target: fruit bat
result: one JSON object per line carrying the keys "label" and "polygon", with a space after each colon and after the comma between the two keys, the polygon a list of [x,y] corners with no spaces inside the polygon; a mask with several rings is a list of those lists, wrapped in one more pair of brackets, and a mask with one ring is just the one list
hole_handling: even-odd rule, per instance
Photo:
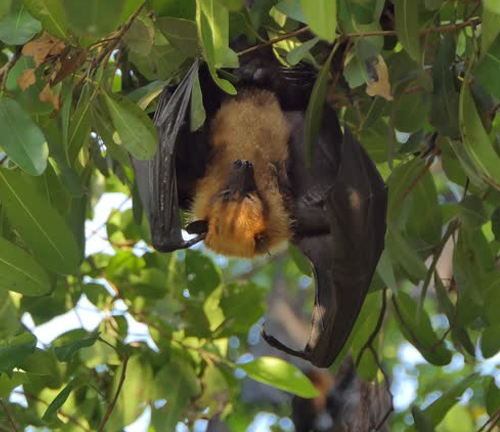
{"label": "fruit bat", "polygon": [[[319,367],[329,367],[342,349],[353,327],[367,292],[384,245],[387,193],[385,185],[375,166],[346,126],[343,134],[334,110],[324,102],[318,135],[309,160],[305,158],[305,114],[316,75],[314,68],[304,65],[288,68],[281,66],[274,57],[259,53],[246,59],[238,69],[231,71],[238,92],[236,96],[228,96],[214,83],[206,66],[195,61],[186,75],[176,87],[167,87],[163,90],[153,119],[158,131],[159,143],[155,159],[144,161],[132,159],[139,193],[150,223],[153,247],[159,251],[166,252],[189,247],[203,240],[208,248],[223,255],[249,258],[268,253],[287,241],[296,245],[312,264],[316,282],[315,300],[309,340],[304,350],[291,349],[262,330],[262,335],[269,344],[290,354],[304,358]],[[197,131],[191,130],[191,102],[193,86],[199,80],[206,117],[204,125]],[[188,211],[192,219],[184,229],[195,237],[183,239],[180,209]]]}

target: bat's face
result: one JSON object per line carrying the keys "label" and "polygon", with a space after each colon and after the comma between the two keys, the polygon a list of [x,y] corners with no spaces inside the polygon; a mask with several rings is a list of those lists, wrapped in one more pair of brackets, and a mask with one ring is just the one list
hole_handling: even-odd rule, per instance
{"label": "bat's face", "polygon": [[266,252],[267,248],[266,235],[266,224],[264,206],[259,196],[254,192],[245,196],[235,195],[228,200],[223,197],[217,197],[212,206],[208,216],[208,232],[205,241],[206,246],[218,253],[229,256],[233,256],[250,258]]}
{"label": "bat's face", "polygon": [[[263,186],[267,183],[256,182],[254,176],[254,169],[251,162],[237,160],[232,163],[229,175],[220,177],[214,176],[208,176],[200,182],[193,208],[193,212],[198,220],[186,227],[189,233],[205,235],[205,245],[216,252],[224,255],[248,258],[267,253],[288,239],[290,235],[288,216],[284,208],[282,198],[275,189]],[[257,183],[261,185],[259,190]]]}
{"label": "bat's face", "polygon": [[265,252],[267,247],[266,240],[266,207],[260,197],[254,177],[254,169],[252,163],[248,161],[235,160],[232,165],[229,177],[226,184],[211,198],[206,217],[208,227],[205,242],[206,246],[218,253],[229,256],[247,257],[249,258]]}

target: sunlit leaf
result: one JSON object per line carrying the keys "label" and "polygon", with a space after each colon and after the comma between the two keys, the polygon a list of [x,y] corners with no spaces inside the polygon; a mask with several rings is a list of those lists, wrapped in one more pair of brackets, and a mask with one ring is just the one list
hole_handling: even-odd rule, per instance
{"label": "sunlit leaf", "polygon": [[122,145],[137,159],[148,159],[153,157],[156,151],[157,141],[157,135],[156,130],[151,120],[143,110],[129,100],[121,96],[104,93],[104,99],[110,113],[114,126],[120,137]]}
{"label": "sunlit leaf", "polygon": [[463,85],[460,96],[459,115],[460,129],[464,143],[466,146],[471,159],[486,181],[500,191],[500,158],[496,153],[485,130],[478,113],[473,99],[467,85]]}
{"label": "sunlit leaf", "polygon": [[21,364],[27,356],[34,352],[37,343],[37,339],[32,333],[25,333],[5,341],[4,340],[0,341],[0,373],[3,372],[10,375],[13,368],[20,366]]}
{"label": "sunlit leaf", "polygon": [[0,41],[10,45],[22,45],[27,42],[36,34],[41,31],[41,23],[37,20],[21,5],[16,5],[10,12],[0,19]]}
{"label": "sunlit leaf", "polygon": [[0,199],[11,224],[16,228],[26,244],[33,252],[38,261],[54,271],[63,274],[71,273],[75,271],[81,257],[81,253],[72,234],[63,218],[39,192],[34,183],[21,173],[0,169]]}
{"label": "sunlit leaf", "polygon": [[41,175],[44,171],[47,164],[48,150],[48,145],[45,137],[42,131],[37,125],[15,100],[4,98],[0,98],[0,129],[2,132],[0,135],[0,145],[9,157],[13,161],[29,174],[34,175]]}
{"label": "sunlit leaf", "polygon": [[67,362],[71,361],[74,355],[82,348],[92,346],[96,342],[99,337],[99,333],[95,333],[90,336],[86,338],[76,340],[66,345],[57,347],[54,349],[57,357],[61,362]]}
{"label": "sunlit leaf", "polygon": [[412,0],[395,0],[396,31],[398,32],[399,40],[411,57],[418,62],[420,61],[420,43],[418,33],[419,24],[418,19],[420,2]]}
{"label": "sunlit leaf", "polygon": [[335,38],[337,18],[337,9],[336,0],[319,0],[312,2],[308,0],[301,0],[301,5],[308,24],[313,32],[321,38],[331,43]]}
{"label": "sunlit leaf", "polygon": [[297,368],[281,359],[273,357],[261,357],[248,363],[237,365],[242,369],[252,378],[256,380],[280,389],[305,398],[313,398],[317,396],[318,392],[306,376]]}
{"label": "sunlit leaf", "polygon": [[13,291],[30,296],[38,296],[43,295],[49,292],[51,287],[47,274],[34,258],[21,248],[0,237],[0,289]]}

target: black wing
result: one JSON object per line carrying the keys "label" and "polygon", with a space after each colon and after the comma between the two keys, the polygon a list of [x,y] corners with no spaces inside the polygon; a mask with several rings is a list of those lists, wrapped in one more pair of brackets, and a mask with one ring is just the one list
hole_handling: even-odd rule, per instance
{"label": "black wing", "polygon": [[[210,85],[211,80],[204,69],[199,69],[199,61],[196,60],[185,77],[173,92],[172,87],[165,87],[161,95],[153,120],[156,126],[159,139],[158,147],[155,157],[150,160],[137,160],[132,157],[132,163],[135,173],[140,197],[149,220],[153,247],[159,251],[166,252],[188,247],[204,239],[204,234],[200,234],[191,240],[185,241],[182,236],[182,227],[179,208],[186,209],[193,195],[196,180],[203,176],[209,151],[206,126],[197,132],[190,131],[190,119],[189,110],[192,90],[195,79],[198,74],[208,90],[212,90],[215,85]],[[211,95],[207,104],[211,112],[215,110],[212,105],[217,98]]]}
{"label": "black wing", "polygon": [[327,367],[331,365],[344,346],[354,325],[368,291],[377,264],[384,247],[386,224],[387,191],[384,183],[375,166],[347,128],[343,137],[334,111],[325,106],[321,127],[310,170],[304,165],[302,136],[303,120],[296,114],[290,118],[294,131],[294,138],[291,143],[291,164],[289,173],[293,196],[295,217],[297,221],[295,242],[312,263],[316,281],[316,293],[309,340],[304,351],[293,350],[263,331],[263,336],[272,346],[310,361],[318,367]]}

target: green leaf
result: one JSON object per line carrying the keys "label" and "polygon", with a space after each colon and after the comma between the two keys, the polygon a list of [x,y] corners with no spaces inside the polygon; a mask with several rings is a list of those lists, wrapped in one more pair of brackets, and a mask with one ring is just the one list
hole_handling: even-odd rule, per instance
{"label": "green leaf", "polygon": [[63,405],[66,401],[74,387],[74,381],[71,381],[54,399],[47,408],[43,415],[42,420],[46,421],[50,421],[51,417],[55,415],[57,412]]}
{"label": "green leaf", "polygon": [[156,418],[153,412],[153,422],[161,425],[160,430],[175,430],[175,426],[181,419],[181,415],[188,405],[190,398],[197,396],[200,392],[200,387],[196,373],[191,365],[188,361],[180,361],[180,359],[175,358],[161,368],[154,378],[154,384],[153,396],[156,400],[161,399],[167,399],[167,404],[156,411]]}
{"label": "green leaf", "polygon": [[198,39],[198,29],[195,21],[171,17],[160,17],[155,22],[156,28],[159,29],[169,42],[173,46],[184,53],[189,56],[197,56],[200,52],[200,47]]}
{"label": "green leaf", "polygon": [[451,359],[451,353],[446,348],[443,342],[437,336],[432,328],[430,318],[424,309],[420,315],[420,319],[417,318],[418,312],[417,302],[412,297],[401,291],[396,294],[393,301],[396,311],[396,316],[402,332],[410,343],[416,347],[427,361],[437,366],[442,366],[450,363]]}
{"label": "green leaf", "polygon": [[290,244],[288,249],[291,256],[298,269],[304,274],[310,277],[312,277],[313,272],[312,271],[311,263],[300,250],[296,245]]}
{"label": "green leaf", "polygon": [[412,409],[412,413],[416,428],[418,432],[436,432],[430,420],[426,414],[422,410],[415,406]]}
{"label": "green leaf", "polygon": [[420,1],[410,0],[394,0],[395,7],[396,29],[398,34],[399,40],[405,49],[415,61],[420,62],[420,44],[418,32],[419,24],[418,18]]}
{"label": "green leaf", "polygon": [[500,324],[491,325],[484,330],[481,337],[481,351],[484,358],[488,358],[492,357],[497,354],[500,350]]}
{"label": "green leaf", "polygon": [[483,0],[482,5],[483,5],[482,26],[482,39],[481,50],[484,56],[486,54],[494,40],[496,39],[500,32],[500,26],[498,25],[500,18],[500,3],[495,0]]}
{"label": "green leaf", "polygon": [[114,126],[120,137],[121,142],[130,153],[137,159],[151,159],[155,154],[157,146],[157,132],[151,120],[147,114],[136,105],[128,99],[118,95],[111,95],[108,93],[104,93],[104,97]]}
{"label": "green leaf", "polygon": [[459,203],[459,217],[462,223],[468,228],[479,228],[487,222],[488,218],[482,200],[478,196],[474,195],[468,195]]}
{"label": "green leaf", "polygon": [[409,275],[417,281],[424,279],[427,273],[427,269],[423,261],[404,236],[396,227],[390,225],[387,236],[387,244],[391,257],[394,262],[399,262]]}
{"label": "green leaf", "polygon": [[203,97],[198,74],[196,74],[193,82],[193,86],[191,95],[190,116],[190,129],[192,132],[196,131],[202,127],[205,122],[206,118],[206,114],[203,103]]}
{"label": "green leaf", "polygon": [[207,407],[209,412],[208,416],[216,415],[221,406],[222,406],[230,400],[230,388],[228,382],[221,369],[212,364],[209,364],[204,371],[201,382],[203,390],[203,394],[199,400],[202,405]]}
{"label": "green leaf", "polygon": [[396,100],[396,107],[394,111],[394,125],[397,130],[404,132],[415,132],[422,128],[427,120],[430,107],[430,100],[427,94],[423,93],[416,93],[404,94],[404,93]]}
{"label": "green leaf", "polygon": [[91,100],[89,94],[90,90],[86,85],[82,91],[79,98],[74,112],[68,120],[68,136],[66,141],[66,146],[67,158],[70,163],[74,163],[83,145],[89,141],[91,131],[90,116]]}
{"label": "green leaf", "polygon": [[67,18],[60,0],[23,0],[23,4],[27,7],[30,13],[42,23],[44,30],[45,30],[61,39],[69,39],[69,34],[67,22]]}
{"label": "green leaf", "polygon": [[436,400],[424,410],[425,415],[429,418],[434,426],[436,426],[442,421],[446,414],[459,400],[459,399],[468,388],[481,381],[480,375],[478,373],[474,373],[466,377],[443,393],[441,397]]}
{"label": "green leaf", "polygon": [[20,366],[26,357],[33,353],[35,349],[37,341],[36,337],[30,333],[25,333],[15,337],[7,341],[3,340],[0,340],[0,373],[4,372],[10,375],[12,371],[12,369]]}
{"label": "green leaf", "polygon": [[485,238],[479,230],[471,231],[461,228],[459,234],[453,253],[453,261],[454,277],[460,293],[465,296],[470,301],[480,306],[484,305],[483,293],[480,284],[484,272],[489,265],[488,262],[493,258],[483,255],[483,251],[488,248]]}
{"label": "green leaf", "polygon": [[500,408],[500,390],[497,386],[493,377],[491,377],[486,380],[485,384],[487,384],[487,388],[485,392],[485,403],[488,415],[493,416],[496,411]]}
{"label": "green leaf", "polygon": [[188,288],[192,296],[202,295],[204,297],[214,290],[220,284],[221,280],[220,270],[215,266],[212,260],[205,255],[198,251],[188,250],[186,253],[186,272],[188,283]]}
{"label": "green leaf", "polygon": [[82,254],[77,245],[73,235],[62,217],[39,192],[39,188],[22,173],[0,169],[0,196],[3,207],[10,222],[16,229],[26,244],[33,252],[38,261],[57,273],[64,274],[69,274],[75,271],[79,263]]}
{"label": "green leaf", "polygon": [[301,0],[301,5],[308,24],[313,32],[322,39],[332,43],[336,37],[337,15],[337,9],[336,0],[319,0],[315,1],[305,0]]}
{"label": "green leaf", "polygon": [[107,0],[103,2],[100,0],[87,0],[83,2],[79,0],[61,0],[66,14],[69,26],[74,33],[81,36],[96,38],[104,37],[116,29],[122,23],[122,19],[126,19],[123,15],[125,0]]}
{"label": "green leaf", "polygon": [[318,137],[322,118],[324,102],[326,96],[327,84],[329,76],[330,65],[336,49],[332,49],[325,63],[322,67],[314,85],[306,112],[305,139],[305,153],[306,161],[310,162],[312,159],[313,149]]}
{"label": "green leaf", "polygon": [[128,48],[133,52],[135,52],[143,56],[147,56],[151,51],[155,38],[155,25],[150,18],[147,18],[140,16],[135,19],[130,28],[125,34],[123,39]]}
{"label": "green leaf", "polygon": [[435,288],[437,300],[441,310],[445,313],[450,324],[452,336],[454,339],[455,343],[459,342],[470,355],[475,356],[475,348],[465,328],[459,326],[457,319],[457,312],[454,305],[450,299],[441,279],[438,275],[435,275]]}
{"label": "green leaf", "polygon": [[1,41],[8,45],[22,45],[29,41],[36,34],[41,31],[42,27],[40,22],[31,16],[21,3],[20,7],[16,5],[10,13],[4,17],[0,19],[0,41]]}
{"label": "green leaf", "polygon": [[319,38],[316,37],[309,40],[298,45],[287,53],[286,58],[287,62],[292,66],[297,65],[310,51],[319,41]]}
{"label": "green leaf", "polygon": [[42,130],[34,123],[30,117],[15,100],[4,98],[0,98],[0,129],[2,132],[0,135],[0,145],[8,156],[13,161],[22,169],[31,175],[41,175],[45,170],[47,165],[48,149],[48,145]]}
{"label": "green leaf", "polygon": [[[478,84],[480,84],[487,91],[496,97],[497,99],[500,98],[500,83],[496,80],[491,78],[500,72],[500,36],[495,39],[495,41],[489,45],[489,49],[483,56],[473,71],[473,74]],[[496,19],[500,21],[500,15],[496,15]],[[496,31],[500,30],[500,26],[495,24],[498,28]]]}
{"label": "green leaf", "polygon": [[403,202],[409,194],[414,183],[421,174],[425,166],[425,161],[421,158],[415,157],[409,161],[396,167],[387,181],[387,185],[389,193],[387,217],[388,221],[399,222],[399,218]]}
{"label": "green leaf", "polygon": [[93,345],[97,341],[99,337],[99,333],[95,333],[90,336],[86,338],[82,339],[76,340],[68,344],[58,347],[54,348],[55,354],[59,361],[63,362],[67,362],[71,361],[74,355],[82,348],[89,347]]}
{"label": "green leaf", "polygon": [[302,10],[301,4],[301,0],[282,0],[274,6],[276,10],[291,18],[296,21],[303,23],[306,23],[307,21]]}
{"label": "green leaf", "polygon": [[225,60],[229,47],[229,22],[227,9],[219,4],[217,0],[197,0],[197,16],[196,20],[198,27],[199,36],[202,43],[206,61],[214,68],[219,68]]}
{"label": "green leaf", "polygon": [[260,319],[265,314],[265,308],[263,302],[265,293],[256,285],[250,282],[242,284],[233,284],[224,289],[220,303],[225,319],[225,331],[223,331],[217,336],[230,336],[238,333],[244,336],[248,333],[248,329]]}
{"label": "green leaf", "polygon": [[491,218],[492,230],[496,240],[500,243],[500,207],[497,207],[492,214]]}
{"label": "green leaf", "polygon": [[236,90],[232,84],[228,81],[220,78],[217,74],[216,69],[222,67],[228,55],[229,49],[229,21],[227,9],[219,4],[217,0],[196,0],[196,20],[198,32],[198,37],[203,49],[204,57],[208,64],[210,73],[212,77],[219,87],[229,94],[236,94]]}
{"label": "green leaf", "polygon": [[500,159],[493,148],[487,133],[484,128],[478,113],[473,99],[467,85],[463,85],[460,96],[459,113],[460,129],[464,143],[467,149],[471,159],[474,164],[481,173],[485,181],[500,191]]}
{"label": "green leaf", "polygon": [[314,398],[318,396],[318,392],[309,379],[296,367],[288,363],[281,359],[273,357],[261,357],[248,363],[238,365],[241,369],[245,371],[249,377],[255,380],[272,386],[291,393],[304,398]]}
{"label": "green leaf", "polygon": [[434,11],[440,8],[443,2],[443,0],[424,0],[424,2],[426,9]]}
{"label": "green leaf", "polygon": [[431,107],[430,120],[433,126],[438,130],[440,134],[454,138],[459,137],[458,109],[459,105],[459,94],[456,89],[454,84],[455,78],[454,69],[450,67],[455,57],[456,46],[453,35],[446,35],[439,46],[433,68],[433,93],[431,99]]}
{"label": "green leaf", "polygon": [[[122,387],[115,406],[106,426],[106,430],[113,431],[121,430],[126,426],[135,421],[143,411],[150,399],[154,382],[153,377],[152,364],[140,355],[133,355],[128,362],[126,371],[125,380]],[[115,370],[110,394],[115,395],[123,372],[124,365],[122,364]]]}
{"label": "green leaf", "polygon": [[4,0],[0,5],[0,20],[10,12],[12,0]]}
{"label": "green leaf", "polygon": [[22,249],[15,245],[0,237],[0,289],[8,290],[18,292],[24,295],[33,296],[38,296],[43,295],[49,292],[51,288],[50,282],[45,271],[32,256]]}

